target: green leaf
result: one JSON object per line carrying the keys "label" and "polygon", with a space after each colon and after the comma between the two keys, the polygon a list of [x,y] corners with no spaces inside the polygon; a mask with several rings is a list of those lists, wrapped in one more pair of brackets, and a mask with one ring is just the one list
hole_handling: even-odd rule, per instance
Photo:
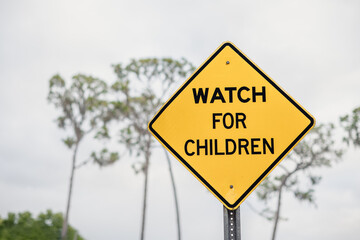
{"label": "green leaf", "polygon": [[65,138],[67,139],[63,139],[64,144],[69,148],[72,148],[74,146],[75,142],[76,142],[74,138],[70,137]]}

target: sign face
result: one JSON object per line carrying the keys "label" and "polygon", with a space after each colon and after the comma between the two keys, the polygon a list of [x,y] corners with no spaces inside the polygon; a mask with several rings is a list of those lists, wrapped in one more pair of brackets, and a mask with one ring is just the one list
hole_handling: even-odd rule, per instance
{"label": "sign face", "polygon": [[245,199],[294,147],[315,124],[314,118],[239,50],[231,42],[225,42],[211,55],[175,93],[165,104],[154,117],[149,124],[149,130],[179,161],[229,209],[236,209]]}

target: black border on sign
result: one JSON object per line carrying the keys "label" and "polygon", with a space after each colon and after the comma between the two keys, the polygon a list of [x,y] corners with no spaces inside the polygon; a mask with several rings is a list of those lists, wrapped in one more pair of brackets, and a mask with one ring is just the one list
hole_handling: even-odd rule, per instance
{"label": "black border on sign", "polygon": [[[297,143],[314,125],[315,121],[313,117],[310,115],[297,103],[286,93],[278,86],[264,73],[253,63],[232,44],[230,42],[226,42],[198,69],[183,85],[166,103],[149,123],[149,129],[170,151],[192,172],[202,183],[206,185],[208,189],[214,193],[226,206],[232,209],[236,207],[264,178],[279,162]],[[183,90],[187,87],[208,64],[227,46],[231,47],[242,59],[243,59],[265,79],[275,88],[287,99],[301,112],[310,120],[310,123],[299,135],[260,176],[240,197],[234,204],[231,204],[224,199],[197,171],[183,158],[157,133],[153,127],[154,123],[157,119],[163,112]]]}

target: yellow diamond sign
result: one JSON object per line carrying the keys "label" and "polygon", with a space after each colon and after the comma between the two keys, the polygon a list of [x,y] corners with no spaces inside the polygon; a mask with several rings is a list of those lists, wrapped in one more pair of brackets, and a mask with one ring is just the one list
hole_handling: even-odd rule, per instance
{"label": "yellow diamond sign", "polygon": [[212,54],[174,94],[157,113],[149,124],[149,130],[198,180],[202,183],[229,209],[236,209],[243,201],[309,131],[315,124],[314,118],[236,47],[231,42],[225,42]]}

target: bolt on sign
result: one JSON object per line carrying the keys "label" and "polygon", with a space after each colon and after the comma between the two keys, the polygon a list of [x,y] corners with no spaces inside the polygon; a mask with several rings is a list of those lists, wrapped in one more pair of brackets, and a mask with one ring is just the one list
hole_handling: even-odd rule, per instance
{"label": "bolt on sign", "polygon": [[229,42],[225,42],[195,71],[164,105],[149,123],[149,130],[162,145],[169,151],[204,185],[230,210],[236,209],[245,199],[311,129],[315,123],[314,118],[233,44]]}

